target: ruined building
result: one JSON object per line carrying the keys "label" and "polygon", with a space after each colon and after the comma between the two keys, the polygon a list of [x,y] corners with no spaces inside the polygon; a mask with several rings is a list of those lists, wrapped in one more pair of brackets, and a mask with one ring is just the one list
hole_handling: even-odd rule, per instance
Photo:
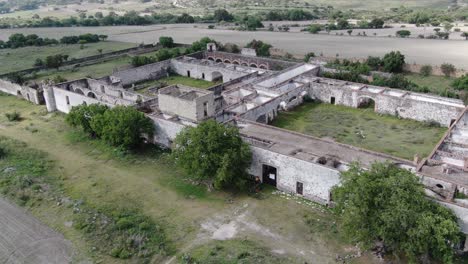
{"label": "ruined building", "polygon": [[[1,82],[0,90],[24,97],[36,103],[45,101],[48,111],[58,111],[68,113],[72,107],[77,105],[98,103],[110,106],[125,105],[137,107],[154,121],[156,130],[154,142],[169,148],[175,136],[186,126],[194,126],[207,119],[237,125],[245,141],[251,146],[253,157],[250,173],[281,190],[299,195],[323,204],[329,204],[332,200],[330,189],[339,183],[340,172],[348,169],[350,162],[359,161],[364,168],[377,161],[388,161],[414,172],[419,176],[426,187],[427,194],[442,204],[453,209],[459,218],[464,233],[468,234],[468,201],[454,198],[458,195],[468,195],[468,116],[463,102],[459,100],[319,77],[322,66],[304,63],[296,63],[253,56],[252,51],[245,51],[243,55],[218,52],[213,44],[209,44],[207,51],[201,52],[135,68],[118,71],[109,76],[99,79],[83,79],[52,85],[44,84],[42,88],[29,90],[23,87]],[[374,101],[376,112],[421,121],[437,123],[450,129],[428,157],[421,160],[410,161],[363,149],[273,127],[268,125],[281,111],[285,111],[303,103],[306,98],[332,104],[337,104],[357,108]],[[220,83],[206,90],[179,85],[149,88],[150,95],[135,93],[132,89],[142,81],[157,80],[167,76],[171,73]]]}

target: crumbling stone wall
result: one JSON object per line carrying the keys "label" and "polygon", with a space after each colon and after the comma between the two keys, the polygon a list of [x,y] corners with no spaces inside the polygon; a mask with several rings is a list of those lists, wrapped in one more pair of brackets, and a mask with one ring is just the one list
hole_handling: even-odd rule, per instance
{"label": "crumbling stone wall", "polygon": [[29,101],[35,104],[43,104],[44,102],[42,89],[40,88],[35,89],[35,88],[20,85],[6,80],[0,79],[0,91],[4,92],[5,93],[17,96],[21,98]]}
{"label": "crumbling stone wall", "polygon": [[247,56],[240,54],[236,54],[224,52],[215,51],[213,52],[207,51],[203,53],[203,58],[209,60],[222,62],[240,65],[265,69],[270,70],[280,70],[285,69],[292,66],[297,63],[285,61],[266,58],[261,57]]}
{"label": "crumbling stone wall", "polygon": [[248,74],[244,72],[228,69],[224,67],[220,67],[195,63],[186,62],[173,59],[171,62],[171,70],[180,75],[190,77],[196,79],[200,79],[208,81],[215,81],[221,73],[223,82],[227,82],[238,78]]}
{"label": "crumbling stone wall", "polygon": [[126,86],[138,82],[148,80],[155,80],[164,77],[168,76],[168,70],[171,64],[170,59],[165,61],[159,62],[138,67],[115,72],[110,76],[120,80],[120,85]]}

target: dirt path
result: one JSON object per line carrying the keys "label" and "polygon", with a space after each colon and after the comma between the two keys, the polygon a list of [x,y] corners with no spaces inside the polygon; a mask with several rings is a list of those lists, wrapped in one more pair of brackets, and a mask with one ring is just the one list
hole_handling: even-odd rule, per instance
{"label": "dirt path", "polygon": [[0,263],[20,263],[49,264],[58,263],[56,264],[68,263],[71,261],[72,249],[71,243],[63,238],[63,236],[54,231],[20,208],[12,204],[0,196]]}

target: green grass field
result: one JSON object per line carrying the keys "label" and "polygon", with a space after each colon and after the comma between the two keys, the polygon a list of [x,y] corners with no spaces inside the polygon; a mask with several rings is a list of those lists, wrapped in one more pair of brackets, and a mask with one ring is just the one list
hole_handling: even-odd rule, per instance
{"label": "green grass field", "polygon": [[107,41],[96,43],[86,44],[84,49],[80,49],[80,44],[72,45],[62,45],[38,47],[27,47],[15,49],[0,49],[0,74],[16,71],[33,67],[35,60],[39,58],[44,60],[47,56],[59,54],[69,55],[69,59],[91,56],[99,54],[99,48],[104,53],[133,47],[137,44]]}
{"label": "green grass field", "polygon": [[136,91],[143,94],[145,94],[149,88],[156,86],[161,86],[161,87],[165,86],[176,85],[178,84],[197,88],[206,89],[213,86],[218,83],[203,80],[199,79],[190,78],[185,76],[176,75],[172,75],[172,76],[167,77],[157,80],[147,81],[139,84],[139,86],[143,88]]}
{"label": "green grass field", "polygon": [[451,86],[452,82],[453,82],[454,78],[450,77],[438,76],[423,76],[419,74],[413,73],[409,73],[404,75],[409,80],[415,83],[420,86],[425,86],[429,88],[431,93],[438,94],[448,89],[449,90],[453,90]]}
{"label": "green grass field", "polygon": [[69,67],[65,69],[40,71],[30,78],[37,81],[48,79],[53,79],[57,76],[60,76],[70,81],[87,77],[98,78],[112,74],[114,69],[123,67],[127,66],[131,66],[131,59],[127,56],[114,59],[101,63],[78,67],[71,69]]}
{"label": "green grass field", "polygon": [[289,112],[282,112],[272,124],[275,126],[319,137],[323,137],[332,138],[339,142],[379,152],[385,153],[410,160],[417,154],[422,158],[428,155],[442,136],[446,129],[441,127],[434,127],[424,123],[410,120],[401,120],[393,116],[376,114],[372,109],[358,109],[328,104],[306,103]]}
{"label": "green grass field", "polygon": [[[125,154],[98,141],[90,139],[77,130],[72,129],[65,124],[63,114],[48,114],[44,106],[36,106],[12,96],[0,95],[0,135],[9,138],[24,142],[26,147],[42,151],[45,159],[51,162],[52,166],[48,169],[47,174],[56,179],[61,191],[59,193],[73,201],[83,201],[89,206],[97,208],[115,207],[136,208],[161,226],[168,236],[168,242],[178,259],[186,253],[195,256],[202,263],[207,263],[214,258],[202,254],[199,247],[214,248],[219,242],[211,238],[215,231],[230,221],[235,220],[239,226],[234,239],[219,243],[223,248],[227,245],[234,248],[233,252],[244,257],[263,255],[273,263],[279,263],[283,259],[292,259],[291,263],[301,263],[313,259],[320,263],[334,263],[336,255],[344,255],[352,253],[352,246],[331,227],[316,223],[334,223],[334,217],[325,208],[303,200],[280,194],[276,194],[270,189],[266,189],[258,199],[246,195],[214,191],[208,192],[204,186],[197,186],[188,181],[186,175],[173,166],[166,153],[155,149],[150,149],[141,153]],[[45,198],[44,202],[26,203],[26,209],[42,221],[61,233],[72,242],[78,252],[77,262],[83,259],[90,258],[97,263],[125,263],[111,257],[91,249],[93,244],[100,241],[91,241],[76,229],[65,224],[71,222],[75,217],[72,206],[58,205],[56,200],[49,201]],[[20,122],[9,122],[4,114],[17,110],[23,118]],[[371,263],[372,256],[364,252],[363,257],[353,260],[357,263]],[[152,259],[152,263],[165,263],[171,256],[157,255]],[[245,247],[244,239],[267,251],[257,252],[255,247]],[[269,252],[273,250],[278,250],[285,253],[278,256]]]}

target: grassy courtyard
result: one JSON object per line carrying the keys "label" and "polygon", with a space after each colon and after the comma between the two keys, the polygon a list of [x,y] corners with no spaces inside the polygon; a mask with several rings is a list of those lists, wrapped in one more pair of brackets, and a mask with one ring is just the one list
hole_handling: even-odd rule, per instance
{"label": "grassy courtyard", "polygon": [[162,87],[179,84],[179,85],[183,85],[197,88],[206,89],[213,86],[218,83],[199,79],[190,78],[185,76],[176,75],[172,75],[158,80],[153,80],[144,82],[137,84],[142,88],[136,91],[145,95],[149,88],[154,87]]}
{"label": "grassy courtyard", "polygon": [[[310,202],[267,189],[262,193],[260,199],[241,194],[214,191],[208,192],[204,186],[191,185],[185,174],[173,166],[166,153],[154,148],[140,153],[123,153],[88,137],[64,124],[64,114],[48,114],[43,106],[36,106],[15,97],[0,95],[0,136],[20,142],[16,151],[38,150],[43,154],[33,157],[47,161],[48,183],[59,188],[53,197],[62,197],[63,202],[58,203],[57,198],[25,201],[24,207],[43,222],[60,232],[72,242],[77,252],[74,262],[90,259],[97,263],[127,263],[131,260],[118,260],[91,248],[103,239],[85,235],[75,227],[74,204],[81,203],[94,208],[114,207],[136,209],[158,224],[167,236],[166,246],[170,249],[166,255],[156,254],[150,263],[186,263],[183,259],[195,259],[200,263],[303,263],[311,259],[320,263],[335,263],[335,257],[355,253],[355,249],[339,234],[334,217],[327,209]],[[11,162],[32,163],[36,160],[10,160],[6,159],[0,165],[0,172],[7,166],[19,166]],[[9,122],[4,114],[17,110],[23,118],[18,122]],[[362,257],[352,260],[356,263],[374,263],[372,255],[365,252]],[[225,241],[218,241],[214,237],[224,235]],[[219,262],[225,255],[227,262]]]}
{"label": "grassy courtyard", "polygon": [[107,41],[104,42],[85,44],[83,49],[80,48],[80,44],[68,45],[59,45],[39,47],[28,47],[13,49],[4,49],[0,50],[0,74],[16,71],[33,67],[35,60],[39,58],[43,60],[48,56],[59,54],[68,55],[70,59],[98,55],[100,49],[104,53],[134,47],[136,46],[136,44],[120,42]]}
{"label": "grassy courtyard", "polygon": [[275,126],[323,138],[330,138],[339,142],[371,150],[388,154],[406,159],[412,160],[415,154],[424,157],[428,155],[447,129],[411,120],[402,120],[392,116],[376,114],[372,109],[358,109],[342,106],[328,104],[310,103],[306,103],[289,112],[282,112],[272,124]]}
{"label": "grassy courtyard", "polygon": [[425,86],[429,88],[430,92],[435,94],[439,94],[446,90],[448,90],[452,91],[453,89],[451,85],[455,78],[450,77],[438,76],[431,75],[429,76],[422,76],[421,74],[413,73],[408,73],[404,75],[407,79],[415,83],[421,87]]}

